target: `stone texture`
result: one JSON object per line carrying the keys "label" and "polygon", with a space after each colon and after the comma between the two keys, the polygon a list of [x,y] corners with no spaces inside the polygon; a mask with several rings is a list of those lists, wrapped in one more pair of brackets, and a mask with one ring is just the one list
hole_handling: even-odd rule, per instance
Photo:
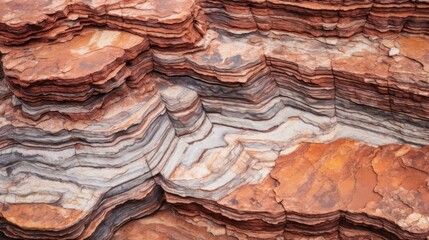
{"label": "stone texture", "polygon": [[214,0],[121,1],[0,1],[0,239],[139,239],[144,238],[179,239],[425,239],[429,237],[428,155],[429,129],[429,4],[424,1],[221,1]]}
{"label": "stone texture", "polygon": [[420,148],[394,144],[375,147],[352,140],[342,139],[328,144],[314,143],[303,143],[291,153],[280,156],[276,161],[275,167],[261,183],[254,185],[244,185],[216,202],[212,202],[199,199],[188,199],[167,194],[167,201],[175,206],[182,213],[191,217],[199,216],[225,224],[231,235],[244,235],[243,237],[273,238],[289,234],[302,235],[312,234],[329,236],[333,234],[346,234],[358,226],[362,227],[361,232],[368,236],[373,234],[363,231],[370,229],[382,238],[393,239],[423,239],[428,236],[429,225],[427,200],[429,196],[428,181],[428,147]]}
{"label": "stone texture", "polygon": [[25,0],[17,1],[5,0],[0,3],[0,14],[1,18],[0,29],[0,43],[7,45],[17,45],[36,39],[43,41],[55,40],[59,38],[69,38],[73,35],[79,34],[82,29],[88,26],[104,27],[128,31],[138,35],[147,36],[152,44],[162,47],[180,45],[186,45],[194,43],[204,34],[204,18],[198,5],[193,0],[143,1],[136,0],[128,1],[110,0],[106,1],[92,0],[87,1],[73,0],[58,0],[31,1]]}
{"label": "stone texture", "polygon": [[366,0],[362,1],[354,0],[341,1],[337,0],[327,0],[317,1],[305,0],[301,1],[291,0],[271,0],[265,1],[251,0],[228,1],[224,0],[206,0],[201,3],[210,19],[216,27],[232,29],[240,32],[276,30],[299,33],[315,36],[337,37],[348,37],[360,33],[364,33],[372,35],[389,35],[401,32],[428,34],[428,13],[429,5],[427,1],[394,0],[385,1],[381,0]]}
{"label": "stone texture", "polygon": [[123,240],[135,240],[151,238],[152,239],[221,239],[219,240],[235,239],[232,237],[226,236],[225,228],[219,225],[209,221],[200,220],[198,223],[188,222],[189,220],[178,214],[169,206],[165,205],[165,206],[152,215],[129,223],[116,232],[112,239]]}

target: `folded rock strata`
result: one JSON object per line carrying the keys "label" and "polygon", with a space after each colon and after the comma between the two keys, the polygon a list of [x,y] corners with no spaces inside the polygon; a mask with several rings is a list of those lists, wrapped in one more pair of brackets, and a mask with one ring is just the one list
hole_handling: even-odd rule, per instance
{"label": "folded rock strata", "polygon": [[148,238],[155,239],[193,239],[197,236],[202,239],[219,239],[223,240],[230,239],[235,239],[225,235],[225,228],[212,222],[207,223],[210,229],[208,232],[205,226],[200,224],[205,222],[201,221],[199,226],[189,222],[188,220],[181,215],[177,214],[171,207],[165,206],[152,215],[144,218],[140,220],[131,222],[116,232],[113,239],[125,240]]}
{"label": "folded rock strata", "polygon": [[[94,29],[87,29],[71,41],[47,46],[33,45],[29,47],[15,48],[4,56],[4,68],[8,75],[7,81],[11,90],[18,99],[17,102],[23,104],[23,109],[28,109],[29,114],[36,118],[47,111],[56,111],[66,113],[73,113],[73,109],[80,108],[78,113],[89,111],[102,104],[103,100],[116,89],[124,85],[127,80],[129,86],[136,85],[144,75],[152,70],[150,58],[148,39],[125,32]],[[69,105],[68,109],[63,105]],[[56,63],[53,67],[52,62]]]}
{"label": "folded rock strata", "polygon": [[327,144],[303,143],[292,152],[279,157],[274,168],[260,184],[243,186],[215,202],[199,199],[190,199],[168,194],[166,200],[182,213],[192,218],[201,217],[222,224],[233,235],[248,237],[273,238],[291,233],[300,235],[317,234],[330,236],[334,233],[346,234],[358,224],[362,231],[374,231],[380,238],[393,239],[425,239],[429,228],[428,207],[425,203],[429,195],[427,159],[429,150],[427,146],[420,149],[404,145],[393,144],[375,147],[351,140],[342,139]]}
{"label": "folded rock strata", "polygon": [[[426,239],[429,235],[428,189],[429,95],[429,38],[427,32],[429,6],[424,2],[324,2],[182,1],[44,1],[36,3],[21,0],[0,2],[0,48],[2,60],[0,81],[0,239],[128,239],[154,236],[191,239],[198,235],[210,238],[282,238],[289,239],[321,237],[328,239],[367,237],[373,239]],[[115,233],[122,225],[138,217],[143,219],[131,223]],[[264,21],[273,23],[268,28]]]}
{"label": "folded rock strata", "polygon": [[389,1],[379,0],[366,0],[362,1],[354,0],[343,1],[335,0],[326,0],[318,1],[304,0],[300,1],[292,0],[270,0],[266,1],[250,0],[229,1],[225,0],[202,0],[201,5],[214,26],[222,28],[232,29],[239,32],[264,31],[277,30],[304,34],[318,37],[322,36],[329,37],[348,37],[360,33],[379,36],[396,34],[402,32],[417,34],[428,34],[429,16],[428,18],[429,5],[428,1],[394,0]]}
{"label": "folded rock strata", "polygon": [[[244,113],[249,120],[269,120],[281,109],[289,106],[331,118],[336,117],[336,121],[359,126],[364,122],[373,131],[385,133],[408,143],[421,145],[429,140],[428,109],[428,72],[429,60],[421,48],[429,45],[429,37],[400,36],[395,38],[371,40],[361,36],[345,40],[338,40],[333,46],[320,39],[309,39],[292,36],[273,36],[267,39],[257,34],[238,38],[211,31],[201,44],[206,48],[190,52],[153,50],[149,52],[146,39],[128,33],[95,29],[88,29],[79,36],[68,42],[55,44],[44,47],[37,44],[22,47],[6,48],[3,60],[4,68],[8,77],[6,81],[14,94],[14,105],[21,105],[24,112],[32,118],[37,119],[44,113],[54,111],[70,115],[88,112],[100,107],[105,99],[115,93],[114,89],[126,84],[131,87],[142,87],[141,78],[153,69],[175,84],[181,85],[196,91],[208,113],[220,113],[227,117],[239,117]],[[352,109],[359,111],[366,107],[370,107],[364,110],[371,118],[354,115]],[[387,56],[390,48],[398,48],[401,53],[392,57]],[[221,98],[216,99],[219,91],[225,92]],[[55,60],[55,67],[48,65]],[[409,72],[411,66],[415,71]]]}
{"label": "folded rock strata", "polygon": [[203,15],[200,8],[193,0],[143,1],[136,0],[128,1],[113,0],[105,1],[92,0],[88,1],[72,0],[48,1],[15,1],[5,0],[0,3],[0,43],[6,45],[16,45],[25,43],[33,39],[45,41],[66,38],[79,34],[82,28],[89,26],[96,26],[128,31],[138,35],[147,36],[152,44],[162,47],[175,45],[183,46],[195,43],[204,33],[205,28]]}

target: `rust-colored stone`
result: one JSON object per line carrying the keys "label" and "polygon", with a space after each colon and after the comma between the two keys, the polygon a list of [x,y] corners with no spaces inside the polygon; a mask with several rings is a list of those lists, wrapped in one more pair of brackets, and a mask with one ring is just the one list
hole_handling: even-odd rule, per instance
{"label": "rust-colored stone", "polygon": [[429,137],[429,5],[427,1],[391,0],[320,0],[233,0],[104,0],[1,0],[0,8],[0,239],[132,239],[149,238],[172,239],[425,239],[429,237],[428,151]]}

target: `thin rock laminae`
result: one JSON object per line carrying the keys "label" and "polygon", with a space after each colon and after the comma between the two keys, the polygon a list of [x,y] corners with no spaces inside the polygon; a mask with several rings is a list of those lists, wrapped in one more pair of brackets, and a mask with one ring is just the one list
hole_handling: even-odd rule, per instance
{"label": "thin rock laminae", "polygon": [[423,1],[252,1],[189,0],[147,1],[83,1],[69,0],[51,1],[5,0],[0,6],[0,239],[139,239],[143,237],[229,239],[426,239],[429,235],[428,155],[429,131],[429,5]]}

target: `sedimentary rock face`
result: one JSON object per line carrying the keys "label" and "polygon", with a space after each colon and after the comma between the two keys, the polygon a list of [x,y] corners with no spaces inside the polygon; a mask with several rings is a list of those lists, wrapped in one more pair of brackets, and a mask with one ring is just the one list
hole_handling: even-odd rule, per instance
{"label": "sedimentary rock face", "polygon": [[151,0],[103,1],[65,0],[55,1],[1,0],[0,8],[0,239],[269,239],[427,239],[429,235],[429,4],[425,1],[291,1]]}

